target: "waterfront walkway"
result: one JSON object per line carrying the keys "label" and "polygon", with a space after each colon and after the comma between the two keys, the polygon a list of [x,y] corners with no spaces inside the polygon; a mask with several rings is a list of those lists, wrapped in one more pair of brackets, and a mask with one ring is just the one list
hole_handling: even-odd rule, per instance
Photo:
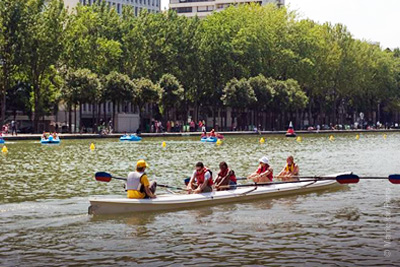
{"label": "waterfront walkway", "polygon": [[[384,133],[393,132],[400,132],[400,129],[380,129],[364,130],[360,129],[358,130],[320,130],[319,132],[315,131],[296,131],[297,135],[312,134],[323,134],[352,133],[363,133],[380,132]],[[86,133],[82,134],[78,133],[69,134],[65,133],[66,134],[59,134],[60,138],[65,139],[83,139],[106,138],[117,138],[121,137],[122,133],[115,133],[106,135],[92,134]],[[249,131],[229,131],[225,132],[218,132],[221,134],[226,136],[233,135],[284,135],[287,131],[263,131],[259,132]],[[202,132],[172,132],[168,133],[167,132],[163,133],[143,133],[139,136],[144,137],[168,137],[191,136],[200,136]],[[9,134],[3,136],[4,140],[39,140],[43,134],[18,134],[17,136]]]}

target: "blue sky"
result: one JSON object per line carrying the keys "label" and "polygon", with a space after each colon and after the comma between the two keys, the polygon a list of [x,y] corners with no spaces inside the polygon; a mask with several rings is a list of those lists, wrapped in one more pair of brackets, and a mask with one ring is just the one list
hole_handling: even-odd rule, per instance
{"label": "blue sky", "polygon": [[[326,22],[339,23],[346,25],[355,38],[362,39],[373,42],[379,42],[383,48],[389,47],[390,48],[400,47],[400,0],[285,0],[286,4],[291,10],[295,10],[304,18],[309,18],[322,23]],[[163,8],[168,6],[169,0],[161,0]]]}

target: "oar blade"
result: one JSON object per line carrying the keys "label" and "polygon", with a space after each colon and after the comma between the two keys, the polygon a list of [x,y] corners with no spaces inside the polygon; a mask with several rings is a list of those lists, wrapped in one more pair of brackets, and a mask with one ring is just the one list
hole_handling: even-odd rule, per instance
{"label": "oar blade", "polygon": [[111,174],[104,172],[98,172],[95,174],[95,178],[97,181],[104,182],[110,182],[112,178]]}
{"label": "oar blade", "polygon": [[359,176],[358,176],[354,174],[344,174],[336,177],[336,181],[341,184],[354,184],[358,183],[360,179]]}
{"label": "oar blade", "polygon": [[391,174],[393,175],[389,175],[389,181],[393,184],[400,184],[400,174]]}

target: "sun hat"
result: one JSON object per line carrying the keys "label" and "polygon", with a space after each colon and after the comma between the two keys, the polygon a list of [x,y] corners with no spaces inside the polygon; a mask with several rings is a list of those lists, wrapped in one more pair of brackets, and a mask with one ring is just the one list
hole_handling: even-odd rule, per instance
{"label": "sun hat", "polygon": [[266,164],[269,164],[269,160],[268,157],[264,156],[263,157],[259,159],[259,162]]}
{"label": "sun hat", "polygon": [[137,168],[144,168],[144,167],[148,168],[150,166],[144,161],[146,160],[139,160],[136,165]]}

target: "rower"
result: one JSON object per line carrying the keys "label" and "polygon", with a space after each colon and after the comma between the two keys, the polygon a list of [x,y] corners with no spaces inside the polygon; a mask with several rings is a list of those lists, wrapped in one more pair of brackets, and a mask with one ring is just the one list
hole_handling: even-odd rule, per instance
{"label": "rower", "polygon": [[156,197],[155,193],[157,185],[155,181],[149,183],[147,175],[145,172],[145,170],[148,166],[144,160],[139,160],[136,165],[136,172],[130,172],[128,175],[126,186],[127,193],[127,197],[131,199],[157,198]]}
{"label": "rower", "polygon": [[259,159],[259,166],[257,170],[246,178],[248,179],[252,179],[254,182],[259,183],[265,183],[272,182],[273,178],[273,170],[269,164],[269,159],[265,156]]}
{"label": "rower", "polygon": [[194,194],[201,193],[212,192],[212,187],[213,183],[212,172],[207,168],[206,168],[202,162],[198,162],[196,165],[196,169],[193,173],[191,177],[187,186],[188,193],[196,193]]}
{"label": "rower", "polygon": [[212,137],[216,137],[216,134],[214,129],[212,129],[209,136]]}
{"label": "rower", "polygon": [[295,164],[293,156],[289,156],[287,159],[287,164],[279,174],[278,177],[279,178],[284,181],[294,181],[298,180],[299,171],[299,167]]}
{"label": "rower", "polygon": [[220,172],[219,172],[215,182],[215,188],[219,191],[224,190],[235,189],[237,184],[237,180],[234,171],[228,168],[228,166],[226,162],[221,162],[219,165],[220,168]]}

